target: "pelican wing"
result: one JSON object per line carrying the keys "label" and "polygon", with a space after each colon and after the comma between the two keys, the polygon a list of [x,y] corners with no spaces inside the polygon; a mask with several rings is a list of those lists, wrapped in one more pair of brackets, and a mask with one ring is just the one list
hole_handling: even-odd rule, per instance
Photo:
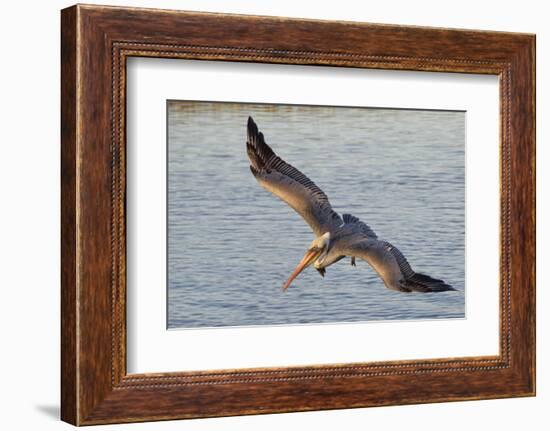
{"label": "pelican wing", "polygon": [[254,176],[263,187],[284,201],[298,213],[308,224],[316,235],[319,236],[340,226],[343,222],[340,216],[333,210],[325,193],[312,181],[300,171],[278,157],[265,142],[263,134],[259,131],[253,119],[249,116],[247,130],[247,151],[250,162],[250,168]]}
{"label": "pelican wing", "polygon": [[374,238],[364,239],[351,244],[346,247],[345,254],[347,255],[359,257],[368,262],[370,266],[374,269],[383,281],[387,288],[404,292],[438,292],[452,290],[456,290],[442,280],[433,278],[427,275],[415,272],[399,249],[388,242],[379,240]]}
{"label": "pelican wing", "polygon": [[378,238],[376,234],[371,227],[356,217],[350,214],[343,214],[342,217],[344,222],[347,227],[351,228],[352,232],[357,233],[370,238],[376,239]]}

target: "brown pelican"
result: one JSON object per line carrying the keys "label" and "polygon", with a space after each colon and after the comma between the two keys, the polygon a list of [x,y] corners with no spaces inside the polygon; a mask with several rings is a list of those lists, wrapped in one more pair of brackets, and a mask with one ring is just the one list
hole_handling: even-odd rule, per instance
{"label": "brown pelican", "polygon": [[326,268],[347,256],[351,256],[351,264],[355,267],[355,256],[366,260],[383,281],[387,288],[403,292],[441,292],[455,289],[443,281],[414,271],[400,251],[390,243],[379,239],[369,226],[351,214],[343,214],[342,217],[333,210],[326,195],[317,185],[301,172],[278,157],[266,143],[264,137],[250,116],[247,127],[247,151],[250,162],[250,170],[260,185],[284,201],[300,215],[312,229],[316,237],[309,246],[304,256],[283,286],[283,290],[287,289],[295,278],[312,263],[323,277]]}

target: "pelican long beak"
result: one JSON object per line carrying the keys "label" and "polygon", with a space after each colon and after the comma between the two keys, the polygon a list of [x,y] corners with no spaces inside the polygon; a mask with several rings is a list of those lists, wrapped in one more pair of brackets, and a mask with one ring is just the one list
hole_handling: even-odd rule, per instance
{"label": "pelican long beak", "polygon": [[308,250],[302,259],[296,267],[282,288],[285,292],[292,282],[304,269],[317,259],[317,257],[321,254],[322,250]]}

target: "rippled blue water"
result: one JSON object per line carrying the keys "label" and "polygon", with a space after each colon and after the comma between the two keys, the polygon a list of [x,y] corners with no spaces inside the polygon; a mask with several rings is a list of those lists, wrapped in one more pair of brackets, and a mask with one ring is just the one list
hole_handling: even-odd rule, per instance
{"label": "rippled blue water", "polygon": [[[370,321],[374,320],[454,318],[464,317],[465,215],[465,113],[457,112],[169,101],[168,106],[168,327],[176,328]],[[402,251],[415,270],[443,279],[459,290],[435,294],[406,294],[388,290],[366,262],[358,259],[356,269],[345,259],[328,268],[324,279],[311,267],[301,274],[285,294],[280,287],[302,256],[313,237],[309,227],[291,208],[259,186],[251,174],[245,148],[246,122],[249,115],[253,116],[269,143],[280,156],[306,174],[324,190],[337,213],[350,212],[368,223],[381,238],[390,241]]]}

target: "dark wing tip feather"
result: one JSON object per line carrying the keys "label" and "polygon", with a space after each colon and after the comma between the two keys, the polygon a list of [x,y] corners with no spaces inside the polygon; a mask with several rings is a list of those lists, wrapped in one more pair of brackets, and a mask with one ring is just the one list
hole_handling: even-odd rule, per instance
{"label": "dark wing tip feather", "polygon": [[394,246],[386,242],[385,245],[387,249],[394,257],[404,277],[403,285],[402,286],[406,291],[425,292],[433,292],[453,291],[457,290],[439,278],[437,279],[425,274],[414,272],[403,254]]}
{"label": "dark wing tip feather", "polygon": [[247,125],[247,129],[249,137],[251,136],[255,136],[258,132],[258,129],[256,124],[250,115],[248,118]]}
{"label": "dark wing tip feather", "polygon": [[405,286],[413,291],[424,292],[434,292],[453,291],[457,290],[442,280],[433,278],[427,275],[419,273],[414,273],[413,275],[405,280]]}
{"label": "dark wing tip feather", "polygon": [[248,155],[253,166],[259,171],[266,168],[271,158],[275,156],[273,151],[265,142],[263,133],[259,131],[257,126],[253,119],[249,115],[247,126],[247,149]]}

